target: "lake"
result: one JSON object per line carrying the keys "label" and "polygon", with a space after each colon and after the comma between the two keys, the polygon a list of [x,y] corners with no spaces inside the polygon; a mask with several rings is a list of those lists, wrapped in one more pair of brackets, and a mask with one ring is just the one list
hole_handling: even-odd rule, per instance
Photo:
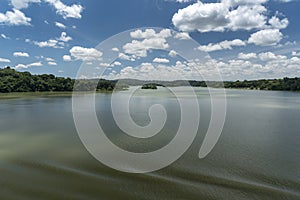
{"label": "lake", "polygon": [[[0,99],[0,199],[6,199],[121,199],[193,199],[197,200],[202,199],[300,199],[300,93],[271,91],[227,90],[227,114],[223,132],[216,146],[208,156],[203,159],[198,159],[198,153],[208,126],[210,115],[210,99],[205,88],[195,88],[199,103],[201,117],[198,133],[192,145],[182,157],[166,168],[154,172],[143,174],[132,174],[117,171],[106,166],[95,159],[84,147],[76,131],[72,114],[72,98],[67,96],[36,96],[32,98],[27,97],[11,99]],[[180,110],[177,99],[164,87],[157,90],[148,90],[138,91],[132,98],[130,103],[131,115],[134,121],[141,126],[147,125],[150,121],[147,110],[152,104],[160,104],[164,106],[168,115],[166,123],[160,134],[148,139],[141,139],[131,138],[120,131],[113,119],[110,105],[111,101],[111,93],[96,93],[96,109],[99,120],[108,137],[117,145],[128,150],[140,152],[146,152],[158,149],[165,145],[174,137],[180,120]],[[184,87],[177,87],[178,92],[182,94],[181,98],[188,98]],[[120,91],[121,94],[128,91]]]}

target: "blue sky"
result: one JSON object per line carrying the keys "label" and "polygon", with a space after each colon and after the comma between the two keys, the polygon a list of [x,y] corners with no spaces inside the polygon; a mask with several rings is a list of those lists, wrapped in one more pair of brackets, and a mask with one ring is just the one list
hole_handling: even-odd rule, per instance
{"label": "blue sky", "polygon": [[[1,0],[0,5],[0,67],[10,66],[21,71],[29,71],[35,74],[50,73],[60,76],[75,77],[78,70],[82,63],[91,64],[106,54],[108,50],[95,49],[98,44],[116,34],[132,29],[138,29],[129,31],[125,40],[114,51],[119,58],[111,63],[101,63],[103,68],[107,68],[104,77],[113,79],[121,78],[166,79],[170,78],[176,79],[178,73],[188,78],[200,79],[196,72],[187,68],[193,66],[203,73],[209,73],[212,66],[219,69],[224,80],[292,77],[300,76],[300,36],[299,15],[300,0],[256,0],[252,1],[242,0],[199,1],[185,0],[117,0],[104,1],[80,0]],[[198,47],[193,50],[211,56],[200,64],[194,60],[185,61],[179,54],[170,48],[169,37],[175,37],[175,33],[170,34],[166,32],[159,34],[162,29],[144,29],[141,27],[161,27],[165,29],[172,29],[181,33],[182,37],[176,38],[184,42],[193,39],[199,43]],[[163,42],[157,46],[145,42]],[[125,45],[132,43],[134,39],[139,43],[132,45]],[[147,55],[142,55],[145,50]],[[174,55],[170,55],[171,50]]]}

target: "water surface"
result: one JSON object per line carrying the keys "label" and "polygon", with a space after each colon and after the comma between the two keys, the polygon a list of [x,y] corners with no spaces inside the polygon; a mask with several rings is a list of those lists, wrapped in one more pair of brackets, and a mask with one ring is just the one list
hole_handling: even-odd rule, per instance
{"label": "water surface", "polygon": [[[109,168],[95,160],[87,151],[82,144],[76,132],[72,116],[71,97],[45,97],[6,99],[0,99],[0,199],[140,199],[272,199],[300,199],[300,94],[288,92],[233,90],[227,90],[227,116],[223,132],[219,141],[211,153],[204,159],[198,159],[198,152],[208,125],[210,117],[210,102],[207,90],[198,87],[196,91],[199,100],[201,120],[197,137],[185,155],[171,165],[156,172],[144,174],[131,174],[119,172]],[[160,148],[166,144],[174,137],[180,120],[180,110],[176,98],[164,88],[154,91],[139,91],[132,99],[130,105],[132,118],[140,125],[146,125],[150,122],[146,110],[153,104],[160,104],[164,105],[168,114],[166,125],[160,134],[150,139],[144,140],[131,138],[121,132],[119,128],[114,123],[110,109],[111,94],[97,94],[97,112],[100,122],[110,139],[116,144],[125,149],[143,152],[152,151]],[[181,93],[180,98],[189,98],[189,94],[185,88],[175,88]]]}

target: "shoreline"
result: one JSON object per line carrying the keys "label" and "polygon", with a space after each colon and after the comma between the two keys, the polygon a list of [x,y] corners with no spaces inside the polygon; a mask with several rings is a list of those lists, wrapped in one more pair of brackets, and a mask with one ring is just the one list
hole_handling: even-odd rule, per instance
{"label": "shoreline", "polygon": [[[0,93],[0,100],[5,99],[9,99],[28,98],[41,98],[46,97],[44,98],[57,97],[72,97],[73,93],[73,91],[62,91],[60,92],[16,92],[4,93]],[[231,90],[250,91],[257,91],[276,92],[286,92],[299,93],[299,91],[279,90],[263,90],[259,89],[243,88],[224,88],[226,92],[226,90]],[[100,90],[102,91],[96,91],[96,93],[110,94],[114,91],[104,91]],[[92,93],[92,91],[78,91],[75,93],[79,94],[83,94]],[[202,88],[204,89],[208,87],[192,87],[195,88]],[[210,87],[213,89],[223,89],[221,88],[216,88]],[[188,87],[186,86],[174,86],[177,87]]]}

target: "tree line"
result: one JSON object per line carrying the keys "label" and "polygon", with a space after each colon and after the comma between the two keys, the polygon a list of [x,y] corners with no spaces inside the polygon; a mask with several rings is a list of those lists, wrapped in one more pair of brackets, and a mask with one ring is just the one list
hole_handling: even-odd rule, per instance
{"label": "tree line", "polygon": [[103,79],[97,80],[83,80],[85,79],[75,81],[74,79],[61,77],[56,77],[51,74],[33,75],[28,72],[19,72],[9,67],[4,68],[0,70],[0,93],[21,92],[52,92],[73,91],[73,89],[79,91],[88,91],[95,90],[107,91],[111,91],[117,87],[125,87],[125,85],[121,85],[116,86],[117,81],[112,81]]}
{"label": "tree line", "polygon": [[19,72],[9,67],[0,70],[0,93],[19,92],[50,92],[71,91],[75,90],[78,91],[90,91],[94,90],[107,91],[111,91],[115,89],[121,90],[126,89],[130,86],[140,85],[153,86],[154,82],[156,86],[162,86],[171,87],[182,86],[203,87],[217,87],[250,89],[265,90],[273,90],[296,91],[300,91],[300,78],[294,77],[296,78],[271,79],[235,81],[216,82],[212,81],[208,82],[191,80],[189,81],[180,80],[172,81],[145,81],[133,79],[111,80],[99,79],[101,80],[91,79],[87,80],[85,79],[75,80],[70,78],[56,77],[51,74],[33,75],[28,72]]}

